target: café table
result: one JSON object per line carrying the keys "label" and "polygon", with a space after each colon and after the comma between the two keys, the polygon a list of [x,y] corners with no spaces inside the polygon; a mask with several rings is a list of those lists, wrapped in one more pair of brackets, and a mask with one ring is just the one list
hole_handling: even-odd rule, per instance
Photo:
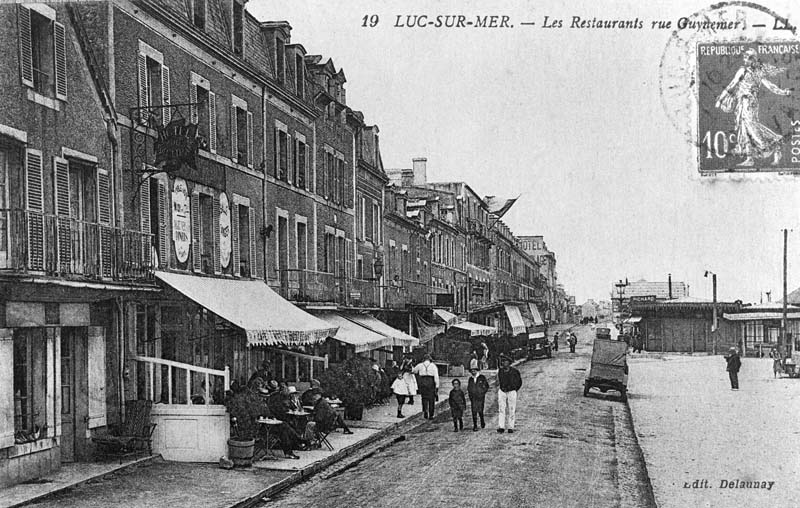
{"label": "caf\u00e9 table", "polygon": [[[257,441],[257,448],[256,452],[263,451],[264,457],[269,454],[272,458],[276,458],[272,450],[272,445],[276,443],[278,439],[273,433],[272,429],[276,429],[284,423],[280,420],[265,417],[261,417],[256,420],[260,427],[259,438]],[[256,453],[254,453],[255,458]]]}

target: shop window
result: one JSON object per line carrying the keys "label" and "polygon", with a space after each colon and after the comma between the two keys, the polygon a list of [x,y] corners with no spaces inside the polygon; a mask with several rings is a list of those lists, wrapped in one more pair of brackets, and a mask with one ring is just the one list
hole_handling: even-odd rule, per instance
{"label": "shop window", "polygon": [[25,442],[34,440],[44,435],[44,428],[46,424],[47,372],[45,330],[41,328],[24,328],[15,330],[13,335],[14,383],[14,406],[15,438],[16,442]]}

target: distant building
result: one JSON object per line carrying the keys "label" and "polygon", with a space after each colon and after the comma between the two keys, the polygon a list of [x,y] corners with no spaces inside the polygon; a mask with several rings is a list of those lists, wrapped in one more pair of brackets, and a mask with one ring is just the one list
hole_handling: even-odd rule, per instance
{"label": "distant building", "polygon": [[671,279],[665,282],[653,282],[642,279],[620,287],[616,283],[611,285],[612,310],[615,317],[621,313],[627,316],[631,311],[631,303],[637,301],[665,301],[688,296],[688,291],[685,283],[672,281]]}

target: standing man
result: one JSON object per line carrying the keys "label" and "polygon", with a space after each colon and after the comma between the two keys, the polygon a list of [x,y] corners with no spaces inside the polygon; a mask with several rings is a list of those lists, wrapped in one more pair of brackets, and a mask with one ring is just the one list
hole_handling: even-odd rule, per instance
{"label": "standing man", "polygon": [[568,340],[567,340],[570,350],[571,353],[575,353],[575,351],[577,340],[576,336],[574,333],[570,333]]}
{"label": "standing man", "polygon": [[559,334],[557,331],[554,335],[553,344],[553,349],[554,351],[558,351],[559,345]]}
{"label": "standing man", "polygon": [[477,366],[470,368],[470,376],[467,389],[470,401],[471,410],[473,425],[473,431],[478,431],[478,417],[480,420],[481,428],[485,428],[484,411],[485,397],[490,387],[485,376],[479,373]]}
{"label": "standing man", "polygon": [[422,398],[422,406],[423,414],[425,419],[433,419],[435,402],[438,397],[439,382],[438,367],[432,362],[432,358],[430,354],[425,354],[423,362],[414,367],[413,374],[417,375],[419,380],[418,384],[418,388]]}
{"label": "standing man", "polygon": [[725,357],[727,364],[727,372],[728,370],[732,390],[739,390],[738,381],[738,375],[741,365],[741,361],[736,348],[732,346],[729,351],[729,355]]}
{"label": "standing man", "polygon": [[504,433],[507,429],[509,433],[514,433],[517,394],[522,385],[521,375],[519,371],[511,366],[511,359],[505,355],[501,355],[500,360],[501,366],[498,372],[499,387],[498,394],[498,426],[497,433]]}

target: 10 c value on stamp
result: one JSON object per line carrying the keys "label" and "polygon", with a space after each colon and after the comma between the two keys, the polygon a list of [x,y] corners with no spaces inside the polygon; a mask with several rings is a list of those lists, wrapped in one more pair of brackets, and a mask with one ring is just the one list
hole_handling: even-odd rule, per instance
{"label": "10 c value on stamp", "polygon": [[774,42],[740,41],[721,43],[700,43],[697,47],[698,125],[698,167],[701,173],[737,172],[748,171],[800,172],[800,42]]}

